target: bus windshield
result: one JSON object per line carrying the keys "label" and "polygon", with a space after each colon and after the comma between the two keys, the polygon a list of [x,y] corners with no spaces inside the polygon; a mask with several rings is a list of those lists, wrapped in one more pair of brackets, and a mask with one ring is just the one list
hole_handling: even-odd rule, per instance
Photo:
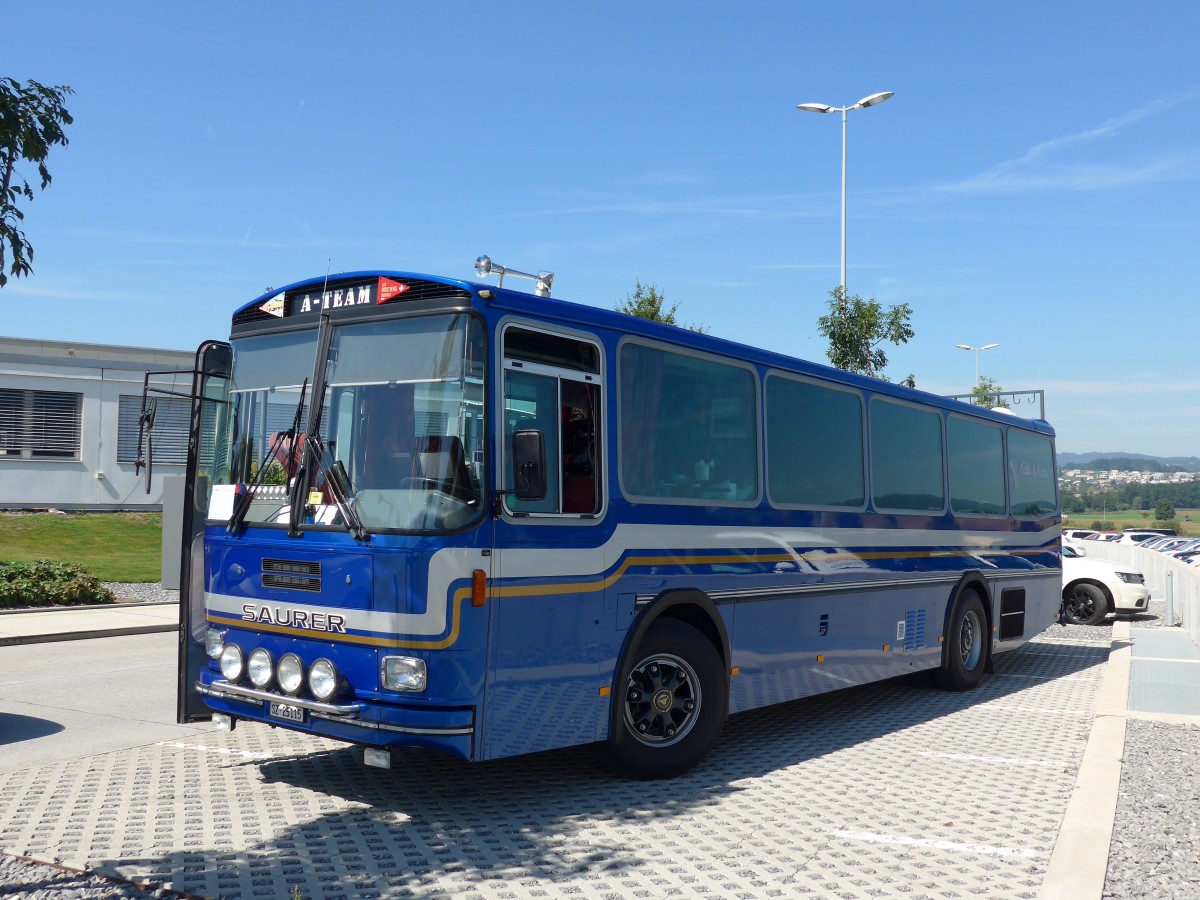
{"label": "bus windshield", "polygon": [[[483,408],[484,336],[481,325],[468,314],[449,314],[335,325],[323,387],[312,383],[319,331],[312,329],[236,339],[228,419],[221,438],[229,465],[217,469],[216,485],[255,485],[245,522],[286,526],[289,518],[288,488],[299,474],[307,501],[300,527],[345,527],[327,482],[336,477],[355,514],[368,531],[440,531],[461,529],[481,514],[485,452]],[[327,464],[302,472],[304,436],[319,402],[321,411],[319,433]],[[215,498],[211,515],[221,518]]]}

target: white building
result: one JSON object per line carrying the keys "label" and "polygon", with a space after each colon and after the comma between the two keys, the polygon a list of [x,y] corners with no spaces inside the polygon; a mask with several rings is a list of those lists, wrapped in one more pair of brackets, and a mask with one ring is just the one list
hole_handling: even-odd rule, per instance
{"label": "white building", "polygon": [[154,430],[154,475],[149,495],[146,491],[145,471],[135,474],[143,384],[147,372],[186,370],[186,376],[153,375],[150,382],[186,395],[190,392],[194,352],[0,337],[0,508],[132,509],[162,507],[162,476],[184,474],[190,404],[186,397],[158,397]]}

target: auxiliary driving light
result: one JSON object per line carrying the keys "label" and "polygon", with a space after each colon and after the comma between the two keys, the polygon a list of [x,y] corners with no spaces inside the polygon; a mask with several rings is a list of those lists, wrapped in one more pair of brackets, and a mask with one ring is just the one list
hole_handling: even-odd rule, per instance
{"label": "auxiliary driving light", "polygon": [[309,689],[316,699],[323,702],[332,698],[338,688],[338,677],[336,668],[328,659],[320,658],[313,663],[308,676]]}
{"label": "auxiliary driving light", "polygon": [[285,693],[292,695],[296,694],[303,684],[304,677],[303,666],[299,658],[294,653],[287,653],[280,659],[277,670],[277,677],[279,685]]}
{"label": "auxiliary driving light", "polygon": [[256,687],[261,689],[266,687],[271,681],[273,677],[272,659],[270,653],[261,647],[251,653],[248,664],[248,673],[251,683]]}
{"label": "auxiliary driving light", "polygon": [[222,650],[219,658],[221,673],[228,682],[237,682],[243,674],[244,658],[242,651],[236,644],[226,644]]}
{"label": "auxiliary driving light", "polygon": [[222,631],[214,628],[208,628],[206,635],[206,652],[209,657],[215,660],[220,658],[224,645],[224,636]]}
{"label": "auxiliary driving light", "polygon": [[419,658],[401,657],[384,657],[382,665],[383,683],[385,689],[412,692],[424,691],[427,686],[427,672],[425,660]]}

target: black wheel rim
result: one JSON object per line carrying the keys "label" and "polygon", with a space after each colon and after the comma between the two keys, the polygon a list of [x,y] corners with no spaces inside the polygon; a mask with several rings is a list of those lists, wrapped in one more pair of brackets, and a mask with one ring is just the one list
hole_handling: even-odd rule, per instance
{"label": "black wheel rim", "polygon": [[626,688],[624,702],[624,721],[630,734],[644,744],[657,747],[669,746],[683,740],[695,725],[700,711],[702,699],[700,682],[694,669],[683,659],[669,654],[656,654],[642,660],[631,670]]}
{"label": "black wheel rim", "polygon": [[1085,621],[1091,618],[1095,611],[1095,606],[1089,592],[1081,588],[1076,588],[1072,593],[1071,598],[1067,605],[1068,618],[1078,621]]}

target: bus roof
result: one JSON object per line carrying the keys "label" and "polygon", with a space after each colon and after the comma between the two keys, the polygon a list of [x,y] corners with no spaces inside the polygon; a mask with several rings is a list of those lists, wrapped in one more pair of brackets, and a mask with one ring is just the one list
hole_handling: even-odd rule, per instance
{"label": "bus roof", "polygon": [[348,282],[362,283],[378,279],[381,286],[385,282],[416,282],[443,286],[451,292],[466,292],[495,308],[575,326],[585,326],[636,335],[713,354],[829,380],[870,392],[892,396],[1013,425],[1017,424],[1038,432],[1053,435],[1054,428],[1043,419],[1027,419],[1008,410],[998,412],[939,395],[852,373],[826,365],[683,328],[643,319],[614,310],[518,291],[484,282],[398,270],[373,269],[318,276],[268,290],[235,311],[233,322],[277,302],[280,310],[263,317],[282,316],[283,296],[315,288],[334,290]]}

